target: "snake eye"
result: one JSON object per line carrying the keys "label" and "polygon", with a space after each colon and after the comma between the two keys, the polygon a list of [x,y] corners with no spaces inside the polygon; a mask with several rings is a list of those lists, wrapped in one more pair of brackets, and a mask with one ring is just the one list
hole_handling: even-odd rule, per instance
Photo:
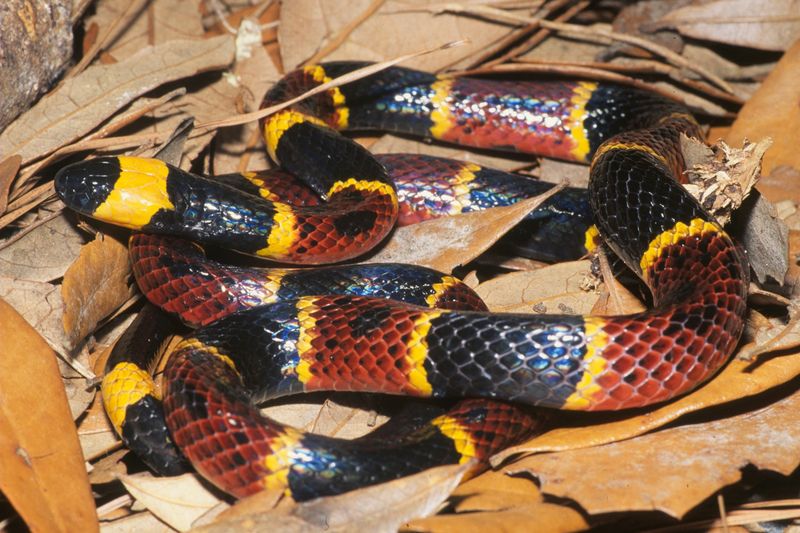
{"label": "snake eye", "polygon": [[83,214],[92,215],[98,206],[106,200],[120,174],[120,166],[117,157],[103,157],[71,164],[61,169],[56,175],[54,180],[56,193],[67,206]]}

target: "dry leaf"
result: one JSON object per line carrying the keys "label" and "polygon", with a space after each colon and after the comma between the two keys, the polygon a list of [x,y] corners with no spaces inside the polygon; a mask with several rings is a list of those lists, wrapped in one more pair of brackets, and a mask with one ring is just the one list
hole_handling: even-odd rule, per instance
{"label": "dry leaf", "polygon": [[218,497],[208,489],[206,484],[202,483],[195,473],[172,477],[154,477],[149,472],[131,475],[124,475],[119,478],[133,497],[157,517],[178,531],[187,531],[192,527],[192,523],[209,510],[218,505],[220,501]]}
{"label": "dry leaf", "polygon": [[31,529],[41,531],[97,531],[94,500],[90,491],[83,459],[56,362],[56,356],[40,336],[10,305],[0,299],[0,337],[3,341],[3,356],[0,360],[0,472],[0,488]]}
{"label": "dry leaf", "polygon": [[0,297],[15,308],[47,341],[53,349],[65,353],[68,342],[63,327],[61,318],[63,313],[64,305],[58,286],[49,283],[28,281],[12,277],[0,276]]}
{"label": "dry leaf", "polygon": [[84,242],[83,234],[62,214],[40,225],[10,245],[0,248],[0,276],[9,276],[22,280],[44,282],[50,281],[63,276],[68,266],[75,258]]}
{"label": "dry leaf", "polygon": [[800,189],[797,185],[800,181],[800,170],[794,168],[786,165],[780,165],[774,167],[770,173],[762,175],[757,188],[769,201],[776,203],[787,200],[800,205]]}
{"label": "dry leaf", "polygon": [[119,449],[114,452],[110,452],[92,464],[92,469],[89,475],[89,480],[92,485],[96,485],[113,482],[123,475],[127,475],[127,466],[121,461],[129,452],[125,449]]}
{"label": "dry leaf", "polygon": [[678,519],[719,489],[741,479],[742,470],[748,465],[789,475],[800,463],[800,394],[796,392],[791,396],[759,411],[705,423],[663,430],[653,434],[625,441],[587,449],[540,455],[523,459],[507,469],[514,473],[525,472],[535,475],[540,481],[543,492],[575,501],[590,514],[624,511],[641,511],[658,510]]}
{"label": "dry leaf", "polygon": [[541,494],[536,484],[528,476],[511,476],[501,471],[489,470],[461,484],[451,495],[454,509],[459,512],[492,511],[504,510],[519,506],[535,504],[542,500]]}
{"label": "dry leaf", "polygon": [[456,486],[472,464],[468,463],[461,465],[450,465],[433,468],[417,474],[392,481],[356,490],[345,494],[313,500],[289,507],[280,507],[272,512],[239,515],[235,506],[219,516],[216,522],[195,531],[207,533],[246,530],[314,531],[325,532],[363,531],[394,533],[403,524],[414,518],[427,516],[435,512]]}
{"label": "dry leaf", "polygon": [[93,66],[74,78],[69,79],[44,97],[32,108],[10,125],[0,136],[0,154],[18,153],[25,162],[44,156],[60,147],[81,137],[140,95],[164,83],[211,70],[217,70],[229,65],[233,58],[233,39],[228,35],[202,41],[171,41],[162,45],[145,48],[130,58],[115,64]]}
{"label": "dry leaf", "polygon": [[757,279],[762,284],[766,282],[768,277],[782,284],[789,267],[789,243],[788,228],[784,222],[778,218],[774,206],[755,191],[744,206],[734,214],[734,222],[736,226],[735,237],[747,250],[749,264]]}
{"label": "dry leaf", "polygon": [[674,27],[682,34],[690,37],[733,45],[749,47],[763,50],[782,51],[788,49],[800,34],[800,19],[797,15],[800,11],[800,3],[796,0],[773,0],[759,3],[757,10],[751,0],[718,0],[679,8],[661,18],[658,27]]}
{"label": "dry leaf", "polygon": [[[426,266],[444,272],[450,272],[456,267],[470,261],[487,249],[541,203],[546,199],[547,194],[519,202],[515,205],[431,220],[417,224],[396,229],[386,244],[366,261],[367,263],[396,262]],[[559,187],[554,187],[549,193],[555,192]]]}
{"label": "dry leaf", "polygon": [[598,295],[583,289],[582,285],[590,269],[590,261],[574,261],[549,266],[531,271],[514,272],[496,277],[478,285],[476,291],[492,312],[524,312],[542,314],[588,314],[596,302]]}
{"label": "dry leaf", "polygon": [[604,316],[619,315],[640,312],[646,309],[641,300],[613,277],[602,285],[602,291],[595,304],[592,308],[589,314],[596,316]]}
{"label": "dry leaf", "polygon": [[[331,399],[319,400],[315,401],[313,397],[308,399],[302,396],[294,399],[291,403],[272,406],[262,409],[262,414],[285,424],[315,433],[333,437],[350,439],[360,437],[373,430],[388,419],[385,415],[378,415],[370,410],[343,404]],[[364,395],[355,395],[362,401],[350,402],[355,404],[370,405],[364,399]]]}
{"label": "dry leaf", "polygon": [[126,246],[115,239],[98,234],[94,240],[83,247],[78,257],[65,273],[61,292],[65,306],[63,318],[63,326],[71,345],[75,346],[79,341],[94,330],[100,320],[107,316],[125,302],[133,293],[127,282],[131,273]]}
{"label": "dry leaf", "polygon": [[439,515],[413,521],[403,530],[439,533],[473,533],[534,531],[538,533],[565,533],[584,530],[590,526],[579,512],[569,507],[548,503],[513,506],[507,510],[483,512]]}
{"label": "dry leaf", "polygon": [[148,512],[141,512],[112,521],[113,522],[103,523],[102,529],[103,533],[136,533],[140,532],[155,533],[173,533],[175,530],[169,527]]}
{"label": "dry leaf", "polygon": [[[176,40],[200,40],[204,33],[201,14],[203,0],[160,0],[156,2],[149,2],[146,8],[140,11],[132,22],[128,23],[122,35],[114,41],[106,51],[118,61],[124,60],[134,55],[147,46],[157,45]],[[103,31],[117,21],[125,12],[127,7],[131,4],[131,0],[106,0],[97,3],[96,14],[87,18],[85,24],[97,24]],[[180,24],[174,23],[180,20]]]}
{"label": "dry leaf", "polygon": [[[337,49],[327,56],[323,60],[362,60],[379,61],[423,49],[432,48],[454,40],[469,39],[469,45],[413,59],[405,66],[433,71],[458,63],[460,59],[471,56],[508,33],[509,27],[476,18],[445,14],[434,16],[424,12],[429,0],[395,1],[386,1],[376,13],[363,21]],[[311,57],[342,29],[367,10],[374,0],[350,0],[345,10],[338,0],[294,0],[282,4],[278,37],[285,70],[293,69]]]}
{"label": "dry leaf", "polygon": [[725,140],[728,144],[736,146],[741,145],[745,139],[761,139],[767,137],[773,138],[773,145],[765,155],[762,165],[762,173],[769,174],[777,165],[789,165],[800,169],[800,152],[796,145],[797,132],[800,131],[800,108],[797,104],[800,99],[800,39],[786,53],[753,96],[740,110],[738,116]]}

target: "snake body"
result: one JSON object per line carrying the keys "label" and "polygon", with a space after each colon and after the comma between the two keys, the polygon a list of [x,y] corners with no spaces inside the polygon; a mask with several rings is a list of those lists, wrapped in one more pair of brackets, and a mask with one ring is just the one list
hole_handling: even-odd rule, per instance
{"label": "snake body", "polygon": [[[436,309],[358,295],[308,295],[232,314],[194,332],[174,349],[165,371],[165,416],[174,441],[199,472],[227,492],[241,497],[266,487],[280,489],[299,499],[336,493],[403,475],[431,464],[421,457],[442,459],[434,440],[449,450],[449,462],[480,458],[530,433],[537,424],[525,411],[494,400],[563,409],[612,410],[648,405],[689,391],[713,375],[733,352],[743,329],[748,272],[747,260],[725,232],[679,184],[684,165],[679,146],[679,135],[699,136],[697,124],[682,106],[629,87],[583,82],[513,82],[445,77],[394,67],[375,76],[308,99],[263,121],[268,152],[285,168],[333,203],[328,213],[325,206],[298,206],[250,195],[244,208],[235,205],[245,193],[225,184],[189,180],[178,170],[158,162],[121,158],[100,159],[64,168],[56,178],[56,189],[68,205],[96,218],[114,221],[115,211],[127,211],[131,197],[155,199],[123,219],[126,226],[151,231],[172,231],[173,224],[182,223],[181,234],[219,244],[224,240],[220,227],[236,226],[246,238],[232,245],[240,250],[291,262],[337,261],[363,253],[367,244],[382,240],[400,208],[386,170],[365,150],[339,134],[336,129],[385,129],[483,148],[511,149],[591,163],[588,197],[601,236],[653,292],[653,310],[619,317],[542,316]],[[265,418],[251,405],[254,398],[311,390],[374,391],[428,397],[483,397],[493,401],[470,400],[419,429],[422,435],[349,442],[306,434]],[[284,100],[360,66],[352,62],[309,67],[290,73],[269,92],[265,105]],[[131,374],[109,375],[108,395],[130,394]]]}

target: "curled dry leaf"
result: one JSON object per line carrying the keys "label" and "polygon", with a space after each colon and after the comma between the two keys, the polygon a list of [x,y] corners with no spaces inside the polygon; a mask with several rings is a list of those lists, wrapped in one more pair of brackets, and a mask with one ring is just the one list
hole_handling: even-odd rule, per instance
{"label": "curled dry leaf", "polygon": [[128,258],[127,247],[116,239],[98,234],[94,240],[83,247],[78,257],[65,273],[61,291],[64,302],[63,326],[72,347],[95,329],[99,321],[114,311],[132,295],[132,288],[127,284],[131,272]]}
{"label": "curled dry leaf", "polygon": [[157,517],[178,531],[188,531],[195,520],[220,503],[220,499],[203,484],[195,473],[172,477],[154,477],[149,472],[131,475],[124,475],[119,478],[133,497]]}
{"label": "curled dry leaf", "polygon": [[731,145],[740,145],[746,139],[761,139],[769,136],[773,141],[773,145],[764,157],[762,169],[765,174],[769,174],[777,165],[789,165],[800,169],[800,152],[797,148],[797,133],[800,129],[800,108],[797,104],[800,99],[800,39],[784,55],[775,68],[766,78],[760,87],[741,109],[729,133],[725,138],[726,142]]}
{"label": "curled dry leaf", "polygon": [[[800,358],[788,355],[762,361],[751,362],[734,359],[713,379],[694,392],[654,410],[612,422],[590,424],[580,427],[568,427],[555,429],[532,439],[528,442],[508,449],[493,457],[493,463],[498,464],[515,454],[581,449],[633,438],[669,423],[689,413],[754,395],[787,382],[800,374]],[[742,351],[749,350],[747,345]]]}
{"label": "curled dry leaf", "polygon": [[0,134],[0,155],[16,153],[26,162],[46,155],[64,145],[81,137],[140,95],[162,84],[206,71],[224,68],[232,62],[234,50],[233,37],[221,36],[203,41],[191,40],[177,40],[144,49],[128,59],[112,65],[99,65],[91,67],[79,75],[64,82],[54,91],[47,95]]}
{"label": "curled dry leaf", "polygon": [[37,531],[96,531],[97,527],[94,502],[90,491],[84,463],[54,353],[38,333],[9,305],[0,299],[0,337],[3,341],[3,355],[0,359],[0,473],[0,489],[20,514],[31,529]]}
{"label": "curled dry leaf", "polygon": [[[401,526],[412,519],[427,516],[437,511],[460,481],[472,464],[466,463],[462,465],[449,465],[430,469],[414,475],[357,490],[341,495],[317,499],[291,506],[282,506],[271,512],[252,514],[239,514],[236,506],[221,514],[216,522],[195,530],[207,533],[245,530],[258,531],[267,528],[272,530],[329,532],[362,531],[394,533]],[[241,505],[250,511],[245,499]]]}
{"label": "curled dry leaf", "polygon": [[750,0],[717,0],[679,8],[661,18],[658,27],[674,27],[682,34],[690,37],[733,45],[749,47],[764,50],[782,51],[788,49],[800,34],[800,20],[797,16],[798,4],[796,0],[776,0],[760,3],[757,10]]}
{"label": "curled dry leaf", "polygon": [[472,260],[486,250],[544,200],[560,188],[555,187],[547,194],[525,200],[511,206],[494,208],[478,212],[463,214],[426,221],[415,225],[398,228],[383,247],[366,261],[367,263],[396,262],[426,266],[444,272],[450,272],[456,267]]}
{"label": "curled dry leaf", "polygon": [[596,303],[598,294],[582,289],[583,281],[590,270],[590,261],[574,261],[544,267],[536,270],[515,272],[499,276],[478,285],[476,291],[492,312],[520,312],[556,314],[588,314]]}
{"label": "curled dry leaf", "polygon": [[511,473],[526,472],[536,476],[541,482],[543,492],[575,501],[590,514],[624,511],[641,511],[658,510],[678,519],[719,489],[741,479],[742,469],[748,465],[789,475],[800,463],[800,393],[796,392],[790,396],[761,410],[710,422],[663,430],[653,434],[593,448],[534,456],[523,459],[508,468]]}

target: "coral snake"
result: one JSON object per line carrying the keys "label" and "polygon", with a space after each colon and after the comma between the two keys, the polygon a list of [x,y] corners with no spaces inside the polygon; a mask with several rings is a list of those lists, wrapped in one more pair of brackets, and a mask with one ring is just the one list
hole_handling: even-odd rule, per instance
{"label": "coral snake", "polygon": [[[155,450],[146,461],[163,472],[177,472],[178,452],[164,460],[158,451],[176,444],[201,475],[232,495],[244,496],[266,488],[281,490],[299,500],[336,493],[394,478],[437,464],[486,458],[497,450],[530,434],[539,425],[524,405],[577,410],[616,410],[664,401],[691,390],[712,376],[732,354],[743,328],[749,270],[745,257],[724,231],[678,183],[684,166],[678,142],[681,134],[699,137],[699,126],[681,105],[631,87],[572,81],[507,81],[444,77],[397,67],[321,94],[267,117],[262,124],[268,150],[274,159],[328,202],[291,205],[255,174],[242,176],[250,185],[196,177],[155,160],[121,157],[98,158],[64,167],[56,176],[56,191],[69,207],[91,217],[151,233],[131,239],[137,279],[150,300],[192,324],[214,322],[189,334],[171,353],[165,371],[163,414],[141,356],[128,352],[125,341],[110,359],[102,391],[114,425],[132,442],[142,429],[141,441]],[[355,265],[344,277],[327,268],[313,274],[280,268],[256,275],[244,269],[225,271],[220,264],[203,258],[193,244],[152,234],[171,234],[288,263],[333,263],[360,256],[387,236],[399,212],[398,200],[385,166],[337,129],[396,131],[481,148],[505,149],[591,163],[588,199],[600,235],[652,291],[654,309],[633,315],[606,317],[500,314],[465,309],[477,304],[472,293],[452,278],[419,269],[401,281],[390,281],[408,302],[370,297],[377,279],[402,271],[397,265]],[[314,390],[372,391],[423,397],[468,397],[444,414],[413,422],[405,433],[387,426],[353,442],[308,434],[265,418],[254,406],[254,400]],[[268,94],[264,105],[286,100],[363,64],[344,62],[302,68],[285,76]],[[139,339],[157,338],[162,322],[143,320]],[[481,169],[469,167],[458,180],[468,184]],[[442,297],[453,309],[433,308]]]}

